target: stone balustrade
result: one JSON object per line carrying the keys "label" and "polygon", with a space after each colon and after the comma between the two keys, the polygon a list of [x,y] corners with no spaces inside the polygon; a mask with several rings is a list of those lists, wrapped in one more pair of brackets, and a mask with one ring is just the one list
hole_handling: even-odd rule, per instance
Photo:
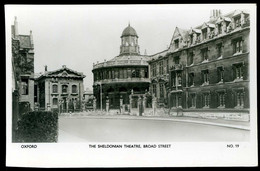
{"label": "stone balustrade", "polygon": [[117,60],[113,61],[107,61],[100,63],[95,64],[93,65],[93,69],[101,68],[103,67],[118,66],[133,65],[140,65],[147,66],[148,64],[146,60]]}
{"label": "stone balustrade", "polygon": [[119,82],[117,83],[124,82],[150,82],[150,79],[148,78],[131,78],[119,79],[115,78],[117,79],[108,79],[98,80],[94,82],[94,84],[98,84],[102,83],[102,84],[114,82]]}

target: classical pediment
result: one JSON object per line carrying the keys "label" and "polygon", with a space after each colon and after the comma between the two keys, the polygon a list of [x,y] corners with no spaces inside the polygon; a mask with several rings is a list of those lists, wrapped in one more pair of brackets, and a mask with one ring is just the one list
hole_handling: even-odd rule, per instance
{"label": "classical pediment", "polygon": [[62,68],[54,71],[50,71],[45,74],[46,77],[86,77],[83,75],[84,74],[73,70],[66,67],[64,67]]}

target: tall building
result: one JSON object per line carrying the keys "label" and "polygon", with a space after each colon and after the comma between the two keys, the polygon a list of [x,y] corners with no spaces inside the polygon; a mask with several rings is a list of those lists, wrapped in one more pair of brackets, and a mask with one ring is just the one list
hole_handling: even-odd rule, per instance
{"label": "tall building", "polygon": [[250,23],[249,13],[245,11],[236,10],[225,15],[222,15],[220,10],[212,10],[209,21],[202,23],[198,26],[190,29],[183,29],[176,27],[169,48],[164,51],[151,56],[151,60],[148,61],[150,66],[151,78],[151,83],[150,88],[152,92],[158,99],[158,103],[163,103],[172,108],[182,107],[187,112],[191,111],[196,112],[206,111],[213,112],[234,112],[244,114],[249,113],[249,65],[250,49],[249,45]]}
{"label": "tall building", "polygon": [[18,24],[16,16],[15,18],[14,25],[11,26],[11,30],[12,36],[11,34],[12,42],[12,53],[13,83],[13,91],[16,90],[19,95],[19,102],[28,102],[29,105],[32,110],[34,107],[34,53],[34,46],[32,32],[31,30],[29,35],[23,35],[19,34],[18,29]]}
{"label": "tall building", "polygon": [[146,55],[140,55],[140,49],[138,43],[138,37],[137,33],[133,27],[129,25],[122,31],[121,39],[120,54],[112,59],[101,63],[94,64],[92,70],[94,77],[94,81],[93,90],[96,101],[97,108],[105,108],[106,100],[109,99],[110,109],[120,109],[120,98],[124,99],[123,100],[123,104],[129,104],[129,96],[133,91],[135,95],[136,94],[143,94],[147,91],[149,91],[149,84],[148,65],[147,60],[150,58]]}

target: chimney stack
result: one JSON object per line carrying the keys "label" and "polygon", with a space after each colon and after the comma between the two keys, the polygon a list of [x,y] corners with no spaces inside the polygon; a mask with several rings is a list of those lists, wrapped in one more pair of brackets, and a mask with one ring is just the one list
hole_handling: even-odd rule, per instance
{"label": "chimney stack", "polygon": [[210,21],[214,20],[221,16],[221,10],[219,10],[213,9],[212,11],[211,9],[210,16]]}
{"label": "chimney stack", "polygon": [[15,38],[17,38],[19,34],[18,31],[18,26],[17,17],[15,15],[14,28],[14,34]]}
{"label": "chimney stack", "polygon": [[45,67],[45,72],[47,72],[47,65],[43,66]]}
{"label": "chimney stack", "polygon": [[31,46],[34,47],[33,37],[32,34],[32,30],[30,30],[30,38]]}

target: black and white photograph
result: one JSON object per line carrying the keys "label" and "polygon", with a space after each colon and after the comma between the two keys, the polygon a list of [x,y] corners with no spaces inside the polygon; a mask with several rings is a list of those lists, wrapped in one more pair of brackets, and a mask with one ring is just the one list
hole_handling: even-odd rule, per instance
{"label": "black and white photograph", "polygon": [[167,4],[145,5],[134,4],[130,5],[5,5],[6,69],[6,166],[23,167],[174,167],[207,166],[258,166],[257,139],[257,99],[256,78],[257,74],[256,57],[256,4]]}

